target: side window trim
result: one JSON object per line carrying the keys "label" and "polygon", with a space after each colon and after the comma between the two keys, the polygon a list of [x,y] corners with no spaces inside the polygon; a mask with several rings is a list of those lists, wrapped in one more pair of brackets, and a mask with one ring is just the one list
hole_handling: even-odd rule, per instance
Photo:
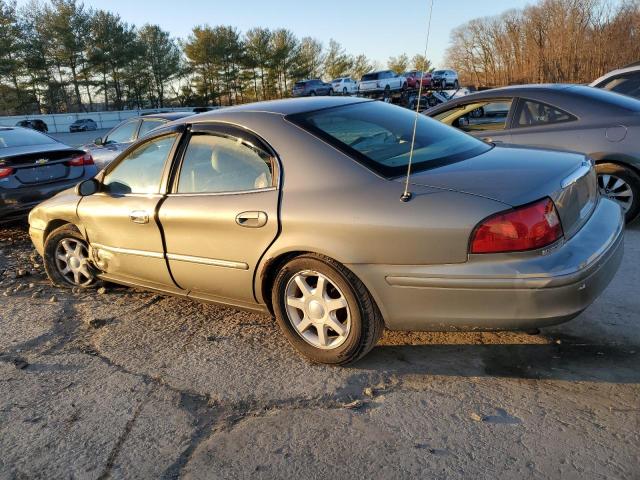
{"label": "side window trim", "polygon": [[[522,97],[517,97],[512,105],[512,109],[510,113],[511,119],[511,124],[510,129],[538,128],[543,127],[548,127],[549,125],[553,125],[569,123],[578,120],[578,116],[554,105],[550,103],[530,98]],[[526,102],[531,102],[541,104],[552,108],[569,116],[569,119],[550,123],[535,125],[518,125],[518,122],[516,113],[520,113],[521,109]]]}
{"label": "side window trim", "polygon": [[[183,135],[183,138],[180,143],[180,149],[176,152],[172,167],[168,174],[166,195],[170,196],[207,196],[234,195],[261,192],[280,189],[281,165],[280,158],[272,147],[257,134],[241,126],[227,123],[218,123],[210,122],[203,124],[195,124],[189,125],[188,134]],[[205,192],[183,193],[177,192],[180,174],[185,158],[186,151],[190,141],[193,136],[199,134],[224,136],[231,136],[239,138],[261,149],[271,157],[272,183],[270,187],[238,191],[216,192]]]}

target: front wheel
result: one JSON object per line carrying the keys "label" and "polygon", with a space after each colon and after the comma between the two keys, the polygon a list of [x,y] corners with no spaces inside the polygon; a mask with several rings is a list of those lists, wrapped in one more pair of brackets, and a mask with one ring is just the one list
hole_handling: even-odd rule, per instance
{"label": "front wheel", "polygon": [[328,94],[329,96],[333,96],[334,92],[334,90],[333,89],[329,89]]}
{"label": "front wheel", "polygon": [[348,93],[347,89],[345,86],[343,89],[343,94],[345,97]]}
{"label": "front wheel", "polygon": [[630,169],[620,165],[612,163],[603,163],[596,165],[598,178],[598,187],[601,194],[619,204],[623,211],[625,216],[625,221],[628,223],[635,219],[640,212],[640,175]]}
{"label": "front wheel", "polygon": [[277,321],[286,338],[295,349],[313,362],[338,365],[343,365],[359,359],[372,349],[382,333],[384,324],[380,313],[374,301],[361,281],[349,270],[334,260],[322,256],[309,254],[297,257],[286,264],[277,275],[272,292],[272,302]]}
{"label": "front wheel", "polygon": [[53,284],[59,287],[71,288],[75,287],[86,288],[92,286],[97,280],[92,266],[89,261],[88,247],[87,242],[75,226],[71,225],[65,225],[56,229],[47,237],[44,247],[44,265],[46,273]]}
{"label": "front wheel", "polygon": [[455,90],[459,89],[459,82],[460,81],[456,80],[454,82],[454,89],[457,89]]}
{"label": "front wheel", "polygon": [[315,91],[311,91],[309,95],[310,96],[316,96],[316,95]]}

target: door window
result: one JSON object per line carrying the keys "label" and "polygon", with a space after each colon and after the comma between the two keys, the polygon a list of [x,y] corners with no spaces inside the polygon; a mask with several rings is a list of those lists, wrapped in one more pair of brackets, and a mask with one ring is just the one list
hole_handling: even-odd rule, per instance
{"label": "door window", "polygon": [[157,128],[167,122],[160,120],[143,120],[138,135],[139,137],[143,137],[145,134],[154,129]]}
{"label": "door window", "polygon": [[178,135],[173,134],[158,138],[143,144],[128,155],[106,174],[103,180],[104,190],[108,193],[117,195],[130,194],[152,194],[159,193],[164,166]]}
{"label": "door window", "polygon": [[265,152],[235,137],[212,135],[195,135],[191,138],[185,154],[178,182],[178,193],[210,193],[244,191],[272,187],[272,157]]}
{"label": "door window", "polygon": [[475,102],[473,103],[460,105],[436,115],[435,118],[447,124],[468,132],[476,132],[502,130],[506,128],[506,123],[513,99],[499,99],[501,100]]}
{"label": "door window", "polygon": [[113,132],[109,134],[104,144],[115,143],[127,143],[133,141],[137,128],[138,124],[138,120],[134,120],[126,123],[116,128]]}
{"label": "door window", "polygon": [[517,127],[523,127],[544,125],[570,121],[576,119],[572,115],[557,108],[543,103],[529,100],[522,100],[518,107],[515,115]]}

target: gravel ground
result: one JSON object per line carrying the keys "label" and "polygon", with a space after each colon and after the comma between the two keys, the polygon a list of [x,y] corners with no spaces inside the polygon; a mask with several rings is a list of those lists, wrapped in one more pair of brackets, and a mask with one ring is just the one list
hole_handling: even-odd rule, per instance
{"label": "gravel ground", "polygon": [[377,478],[492,479],[497,478],[640,479],[640,295],[640,226],[628,230],[624,266],[601,299],[573,322],[533,335],[518,333],[433,334],[387,332],[379,345],[365,359],[345,369],[311,365],[290,349],[269,317],[108,285],[104,291],[61,291],[50,286],[22,224],[0,228],[0,478]]}

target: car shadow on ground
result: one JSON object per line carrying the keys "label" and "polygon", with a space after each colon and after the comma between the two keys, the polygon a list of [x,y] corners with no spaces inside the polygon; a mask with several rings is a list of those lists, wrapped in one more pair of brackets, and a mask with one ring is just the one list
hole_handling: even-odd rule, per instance
{"label": "car shadow on ground", "polygon": [[484,377],[617,383],[640,383],[640,346],[597,343],[567,335],[556,334],[545,344],[441,344],[413,345],[380,345],[354,366],[366,370],[380,370],[400,376],[414,375],[473,377]]}

